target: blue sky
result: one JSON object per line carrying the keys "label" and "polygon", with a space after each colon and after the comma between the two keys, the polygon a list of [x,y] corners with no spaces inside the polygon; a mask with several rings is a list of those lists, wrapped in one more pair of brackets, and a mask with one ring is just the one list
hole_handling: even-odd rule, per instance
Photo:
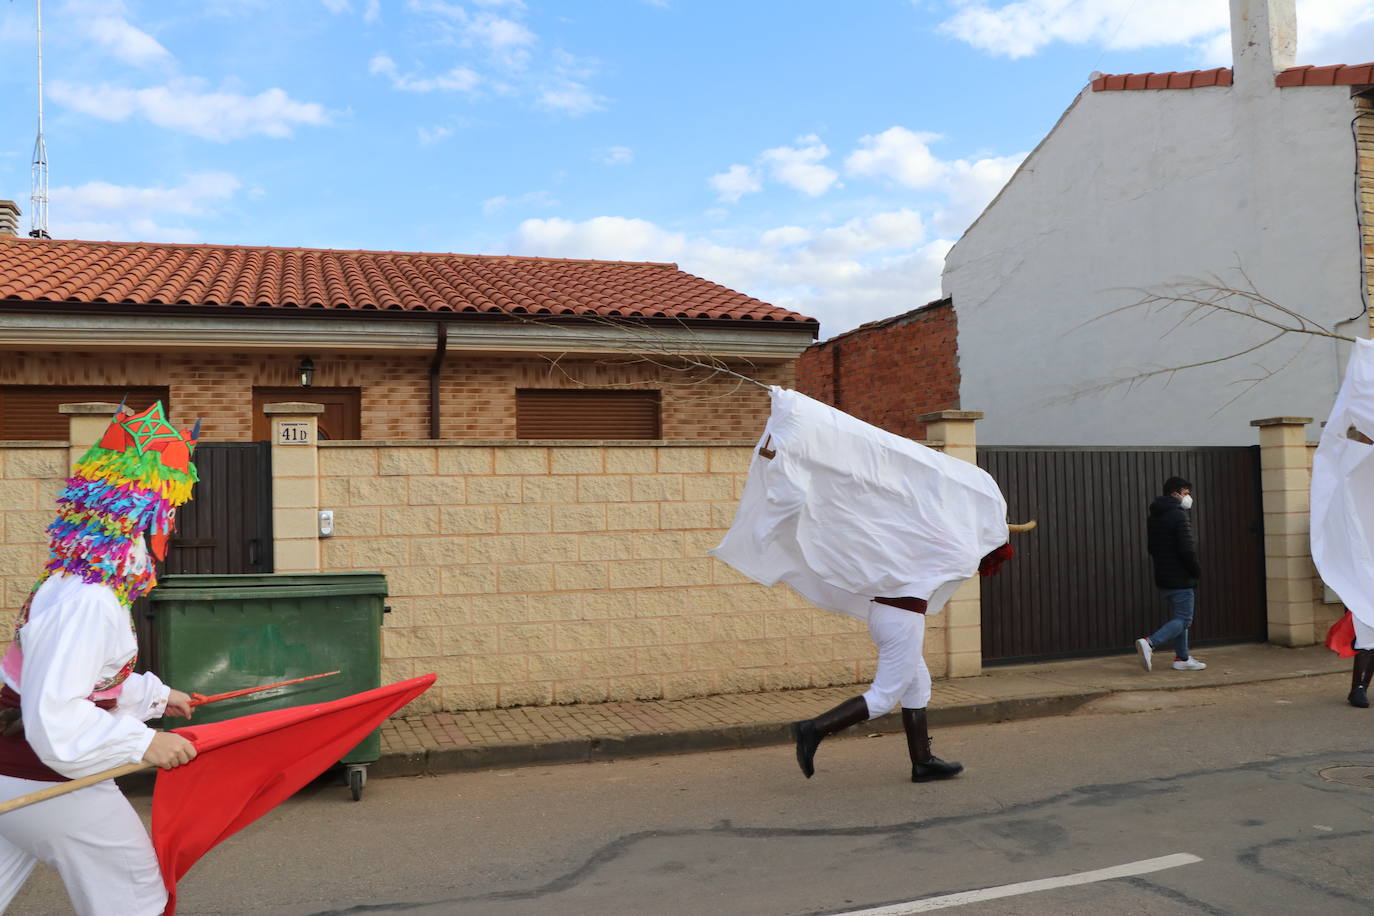
{"label": "blue sky", "polygon": [[[690,272],[822,319],[823,337],[937,298],[943,254],[1088,81],[1090,74],[1229,65],[1226,0],[365,0],[49,0],[44,4],[46,107],[53,237],[510,254],[674,261]],[[0,193],[27,209],[34,120],[34,0],[0,0]],[[1357,63],[1374,59],[1374,0],[1299,0],[1299,63]]]}

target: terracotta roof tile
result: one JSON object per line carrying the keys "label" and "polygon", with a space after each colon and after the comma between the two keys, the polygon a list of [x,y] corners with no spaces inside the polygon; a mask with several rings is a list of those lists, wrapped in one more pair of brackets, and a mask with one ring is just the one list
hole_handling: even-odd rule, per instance
{"label": "terracotta roof tile", "polygon": [[[1125,74],[1103,74],[1094,78],[1091,84],[1092,91],[1183,89],[1232,85],[1233,72],[1229,67],[1207,70],[1182,71],[1163,73]],[[1275,83],[1277,87],[1352,85],[1374,85],[1374,63],[1357,65],[1305,66],[1289,68],[1276,74]]]}
{"label": "terracotta roof tile", "polygon": [[0,299],[270,308],[663,317],[809,323],[810,319],[682,271],[673,264],[473,255],[17,239],[0,239]]}

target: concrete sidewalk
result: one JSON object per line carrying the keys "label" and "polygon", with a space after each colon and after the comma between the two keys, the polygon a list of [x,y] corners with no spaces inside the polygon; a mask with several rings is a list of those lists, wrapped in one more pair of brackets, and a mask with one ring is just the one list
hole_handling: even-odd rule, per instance
{"label": "concrete sidewalk", "polygon": [[[668,701],[647,701],[442,713],[391,720],[382,727],[382,758],[370,768],[372,776],[422,775],[481,768],[574,762],[784,744],[790,743],[788,723],[813,716],[860,691],[853,686],[747,694],[738,694]],[[1233,685],[1349,672],[1352,664],[1320,646],[1290,649],[1264,644],[1246,644],[1200,650],[1209,667],[1203,672],[1173,671],[1171,652],[1158,652],[1156,670],[1146,674],[1132,655],[994,668],[980,677],[936,680],[929,714],[933,727],[1067,714],[1091,700],[1118,694],[1127,708],[1148,706],[1151,693]],[[864,733],[901,731],[900,717],[893,713],[867,723]],[[1333,702],[1343,701],[1346,685],[1333,689]]]}

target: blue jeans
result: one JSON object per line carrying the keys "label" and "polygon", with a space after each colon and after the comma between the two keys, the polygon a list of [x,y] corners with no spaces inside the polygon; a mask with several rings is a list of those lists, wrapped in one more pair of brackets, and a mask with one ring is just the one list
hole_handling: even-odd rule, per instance
{"label": "blue jeans", "polygon": [[1186,660],[1189,656],[1188,631],[1194,616],[1195,590],[1191,588],[1160,589],[1168,603],[1174,616],[1149,638],[1152,647],[1157,649],[1173,641],[1177,658]]}

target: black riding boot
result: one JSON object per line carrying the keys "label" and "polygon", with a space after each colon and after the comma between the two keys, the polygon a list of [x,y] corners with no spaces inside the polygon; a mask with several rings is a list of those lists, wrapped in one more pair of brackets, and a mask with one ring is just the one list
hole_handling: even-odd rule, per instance
{"label": "black riding boot", "polygon": [[1354,659],[1352,679],[1352,688],[1348,696],[1348,701],[1350,705],[1361,708],[1367,708],[1371,705],[1367,692],[1371,679],[1374,674],[1374,649],[1359,649]]}
{"label": "black riding boot", "polygon": [[794,722],[791,726],[791,733],[796,743],[796,757],[803,774],[809,779],[814,773],[813,759],[821,739],[869,718],[869,711],[863,696],[857,696],[847,700],[813,719]]}
{"label": "black riding boot", "polygon": [[902,708],[902,720],[906,736],[909,754],[912,764],[912,782],[922,782],[951,778],[962,772],[963,767],[960,763],[943,761],[931,753],[931,740],[928,734],[926,708],[914,709]]}

